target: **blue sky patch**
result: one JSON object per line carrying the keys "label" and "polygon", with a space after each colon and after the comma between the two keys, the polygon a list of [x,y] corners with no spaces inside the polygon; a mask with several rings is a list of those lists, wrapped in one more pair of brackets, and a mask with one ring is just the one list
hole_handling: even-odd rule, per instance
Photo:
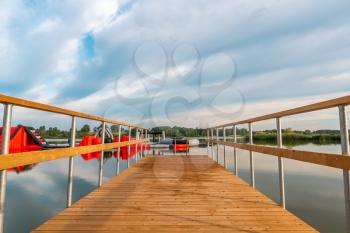
{"label": "blue sky patch", "polygon": [[95,42],[93,34],[90,32],[88,33],[86,33],[82,40],[81,55],[84,60],[88,60],[92,59],[95,55]]}

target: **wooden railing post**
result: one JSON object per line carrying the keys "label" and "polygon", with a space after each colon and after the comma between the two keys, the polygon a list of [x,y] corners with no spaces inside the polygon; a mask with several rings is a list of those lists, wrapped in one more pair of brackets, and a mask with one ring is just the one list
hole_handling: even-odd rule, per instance
{"label": "wooden railing post", "polygon": [[[224,163],[224,167],[227,168],[226,163],[226,148],[225,143],[223,146]],[[226,131],[224,126],[223,128],[223,139],[224,143],[226,142]]]}
{"label": "wooden railing post", "polygon": [[[234,173],[237,177],[238,175],[238,159],[236,147],[234,147]],[[236,130],[237,128],[235,124],[233,127],[233,142],[236,143],[237,143],[237,130]]]}
{"label": "wooden railing post", "polygon": [[[1,153],[4,155],[8,154],[10,149],[10,135],[11,129],[12,113],[13,105],[11,104],[5,104],[4,107],[3,119],[2,138],[2,144]],[[0,173],[1,177],[0,198],[0,233],[4,233],[4,214],[5,206],[7,178],[7,171],[3,169]]]}
{"label": "wooden railing post", "polygon": [[[103,150],[99,153],[101,153],[99,167],[99,172],[98,187],[102,186],[103,180],[103,173],[104,157],[104,150]],[[104,122],[102,122],[102,139],[101,144],[104,144],[105,142],[105,133],[106,123]]]}
{"label": "wooden railing post", "polygon": [[[255,179],[254,162],[254,155],[253,151],[250,150],[250,167],[251,183],[252,187],[255,188]],[[253,138],[252,123],[249,123],[249,144],[253,145]]]}
{"label": "wooden railing post", "polygon": [[[69,160],[68,179],[67,198],[67,207],[71,206],[72,202],[73,183],[73,176],[74,162],[74,158],[72,155],[70,158],[69,156]],[[70,143],[70,147],[73,148],[75,147],[76,135],[76,118],[74,115],[71,120],[71,128]]]}
{"label": "wooden railing post", "polygon": [[[280,199],[280,203],[281,207],[285,208],[285,189],[284,172],[283,159],[282,157],[278,157],[278,163],[279,177],[279,181]],[[277,131],[277,145],[280,149],[281,148],[283,147],[282,143],[282,135],[281,122],[280,118],[278,118],[276,119]]]}
{"label": "wooden railing post", "polygon": [[[349,155],[349,147],[348,118],[346,111],[346,107],[343,105],[339,107],[339,116],[340,128],[341,144],[342,154],[345,155]],[[349,174],[349,170],[344,169],[343,172],[344,193],[345,201],[345,206],[346,226],[346,231],[350,233],[350,189]]]}

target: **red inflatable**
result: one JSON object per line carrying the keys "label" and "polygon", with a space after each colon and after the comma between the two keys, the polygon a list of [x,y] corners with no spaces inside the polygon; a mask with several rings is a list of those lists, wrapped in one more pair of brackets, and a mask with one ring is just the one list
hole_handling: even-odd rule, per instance
{"label": "red inflatable", "polygon": [[[42,144],[44,141],[34,130],[24,126],[20,125],[16,127],[12,127],[10,133],[10,148],[9,152],[12,153],[35,151],[43,149],[43,145]],[[0,148],[2,144],[2,134],[0,134]],[[2,127],[0,127],[0,132],[2,131]]]}
{"label": "red inflatable", "polygon": [[[101,144],[102,141],[101,138],[93,136],[84,136],[82,141],[80,142],[79,146],[85,146]],[[95,152],[84,154],[81,155],[84,160],[98,159],[99,160],[101,156],[101,152],[99,151],[97,152]]]}
{"label": "red inflatable", "polygon": [[[45,140],[41,138],[37,132],[32,128],[20,125],[11,128],[10,133],[10,144],[9,153],[14,153],[27,152],[41,150],[44,148],[44,144],[46,144]],[[34,164],[29,164],[31,165],[20,166],[9,169],[7,170],[9,171],[13,171],[17,173],[20,173],[24,171],[29,170],[36,165]],[[0,133],[0,149],[2,145],[2,134]],[[2,131],[2,127],[0,127],[0,132],[1,132]]]}
{"label": "red inflatable", "polygon": [[[136,153],[136,146],[137,148],[138,154],[141,150],[141,143],[139,143],[130,146],[130,158],[134,157]],[[128,146],[124,146],[120,148],[120,158],[122,158],[122,160],[127,160],[128,156]],[[129,138],[128,136],[121,136],[121,142],[125,142],[129,140]],[[149,150],[149,145],[143,144],[142,146],[142,150],[147,150],[147,147]],[[115,151],[114,153],[114,157],[117,158],[118,156],[118,151]],[[118,142],[119,141],[117,137],[114,140],[114,142]],[[135,138],[131,137],[130,139],[133,140],[135,140]]]}
{"label": "red inflatable", "polygon": [[[101,144],[102,141],[101,138],[93,136],[85,136],[81,142],[80,142],[79,146],[85,146],[92,145]],[[93,152],[91,153],[84,154],[80,155],[82,156],[84,160],[98,159],[99,160],[101,156],[101,152]],[[130,146],[130,158],[134,157],[136,153],[136,146],[139,153],[141,150],[141,144],[139,143],[140,144],[135,144]],[[128,146],[124,146],[120,148],[120,158],[122,158],[122,160],[127,160],[128,156]],[[130,139],[129,138],[128,136],[122,136],[121,138],[121,142],[126,142]],[[146,144],[143,144],[142,147],[143,150],[149,150],[150,146]],[[117,158],[118,156],[118,150],[114,151],[114,157]],[[114,138],[114,142],[118,142],[118,137]],[[131,140],[136,140],[132,136]]]}

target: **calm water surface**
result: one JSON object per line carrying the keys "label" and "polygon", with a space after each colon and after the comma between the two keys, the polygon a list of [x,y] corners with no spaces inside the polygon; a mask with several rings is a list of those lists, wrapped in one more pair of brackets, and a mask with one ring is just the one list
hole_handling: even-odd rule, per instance
{"label": "calm water surface", "polygon": [[[20,173],[12,172],[8,173],[7,193],[5,211],[5,233],[12,233],[28,232],[64,209],[66,204],[68,158],[35,165],[32,169]],[[345,232],[344,196],[341,170],[285,159],[286,204],[287,209],[317,229],[322,232]],[[255,153],[256,188],[275,201],[279,201],[278,180],[278,170],[276,157]],[[85,161],[80,157],[75,157],[74,172],[73,200],[76,201],[96,188],[98,180],[98,160]],[[238,158],[239,176],[249,183],[249,153],[238,149]],[[321,145],[307,144],[294,147],[294,149],[340,153],[340,145]],[[104,183],[116,174],[116,159],[112,157],[105,161],[104,176]],[[233,171],[233,148],[226,148],[228,168]],[[198,148],[191,148],[190,155],[207,154],[207,148]],[[172,152],[163,150],[150,151],[155,154],[172,154]],[[126,168],[126,161],[121,161],[121,172]],[[223,156],[218,159],[223,164]],[[219,147],[220,151],[222,155],[223,147]]]}

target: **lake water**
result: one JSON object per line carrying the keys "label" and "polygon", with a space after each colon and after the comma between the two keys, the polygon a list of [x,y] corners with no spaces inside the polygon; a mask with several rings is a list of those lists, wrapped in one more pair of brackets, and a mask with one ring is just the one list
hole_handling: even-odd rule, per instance
{"label": "lake water", "polygon": [[[5,211],[5,233],[13,233],[28,232],[55,215],[64,209],[66,205],[68,159],[62,159],[36,165],[32,169],[20,173],[8,172],[7,193]],[[341,170],[285,159],[285,169],[286,201],[287,209],[317,229],[322,232],[345,232],[344,196]],[[279,197],[277,157],[255,153],[255,160],[256,188],[278,203]],[[75,156],[74,172],[73,201],[78,200],[97,187],[99,165],[97,160],[86,161],[80,156]],[[249,155],[247,151],[238,150],[238,158],[239,176],[249,183]],[[340,153],[340,145],[322,145],[307,144],[295,146],[294,149]],[[104,176],[103,181],[106,182],[116,174],[116,159],[112,157],[105,161]],[[233,170],[233,148],[226,148],[228,169]],[[190,155],[207,154],[207,148],[194,147],[190,151]],[[156,154],[167,154],[171,151],[158,150],[149,152]],[[126,168],[126,161],[121,161],[121,172]],[[223,164],[223,156],[218,160]],[[223,147],[219,148],[222,156]],[[131,165],[136,161],[132,160]]]}

